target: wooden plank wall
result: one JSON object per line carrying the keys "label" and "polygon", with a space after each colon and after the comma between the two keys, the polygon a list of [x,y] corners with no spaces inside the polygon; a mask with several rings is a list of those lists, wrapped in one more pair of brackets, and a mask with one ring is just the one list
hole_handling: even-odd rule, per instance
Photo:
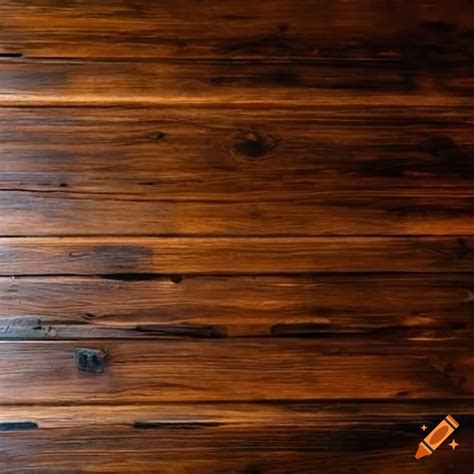
{"label": "wooden plank wall", "polygon": [[[148,473],[183,474],[396,474],[465,474],[474,470],[474,100],[474,6],[466,0],[333,0],[225,0],[61,0],[3,0],[0,5],[0,381],[0,470],[1,474]],[[427,459],[413,458],[425,424],[431,429],[450,412],[461,424],[456,451],[445,445]]]}

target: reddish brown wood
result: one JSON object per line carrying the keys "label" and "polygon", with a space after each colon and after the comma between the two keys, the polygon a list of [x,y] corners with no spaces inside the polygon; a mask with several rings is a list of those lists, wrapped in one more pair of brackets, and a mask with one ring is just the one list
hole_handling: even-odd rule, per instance
{"label": "reddish brown wood", "polygon": [[257,2],[250,0],[229,0],[224,3],[213,0],[180,2],[168,0],[158,2],[109,0],[106,4],[93,0],[73,2],[10,0],[3,1],[0,7],[3,28],[0,37],[1,51],[8,57],[22,54],[26,56],[64,58],[72,57],[109,59],[119,57],[131,60],[162,57],[183,59],[218,58],[287,59],[313,61],[332,59],[382,59],[393,62],[403,61],[414,67],[441,61],[453,62],[472,59],[473,52],[471,32],[474,16],[470,3],[462,0],[440,1],[433,0],[413,1],[409,6],[402,0],[392,1],[388,4],[363,0],[321,2],[316,0]]}
{"label": "reddish brown wood", "polygon": [[394,107],[356,108],[342,105],[335,108],[299,108],[282,111],[277,108],[187,108],[152,107],[148,108],[0,108],[0,135],[2,150],[0,190],[60,192],[66,197],[89,199],[114,198],[147,201],[280,202],[297,199],[322,200],[336,196],[342,199],[397,197],[413,200],[426,196],[449,198],[454,196],[473,198],[474,152],[473,118],[470,108]]}
{"label": "reddish brown wood", "polygon": [[[336,404],[202,404],[177,404],[129,406],[91,405],[64,407],[2,407],[2,419],[12,424],[21,420],[33,420],[38,426],[36,430],[0,432],[3,455],[0,459],[0,468],[9,474],[32,471],[63,473],[69,472],[145,473],[154,472],[189,474],[194,472],[214,474],[269,472],[279,474],[291,472],[349,472],[355,465],[365,473],[374,474],[384,473],[395,474],[402,470],[419,474],[443,474],[453,469],[457,472],[465,472],[470,468],[473,454],[472,443],[474,436],[472,425],[474,415],[472,405],[459,403],[359,404],[340,403]],[[448,413],[452,413],[462,426],[455,435],[460,445],[454,454],[449,446],[444,446],[424,463],[414,459],[417,442],[424,436],[420,425],[425,424],[432,428]]]}
{"label": "reddish brown wood", "polygon": [[[274,339],[182,340],[90,341],[0,342],[0,355],[5,368],[0,374],[0,398],[4,404],[66,403],[81,403],[93,401],[97,403],[170,402],[282,400],[401,399],[472,399],[474,395],[474,382],[472,375],[474,364],[470,341],[463,342],[421,337],[398,341],[382,339],[372,341],[365,339],[312,340],[284,338]],[[76,351],[81,349],[98,350],[106,354],[104,373],[93,373],[81,370]],[[29,390],[23,390],[27,379]]]}
{"label": "reddish brown wood", "polygon": [[215,338],[245,336],[308,336],[316,337],[358,334],[374,340],[387,335],[398,339],[410,337],[471,338],[473,333],[472,312],[474,276],[469,274],[428,274],[423,277],[408,274],[267,276],[198,276],[120,275],[105,277],[34,277],[0,278],[0,335],[4,338],[22,338],[147,337],[180,337]]}
{"label": "reddish brown wood", "polygon": [[[162,473],[171,474],[400,474],[459,474],[472,471],[474,367],[472,340],[474,247],[473,8],[465,0],[375,2],[371,0],[298,1],[138,0],[6,0],[0,3],[0,394],[0,470],[2,474]],[[456,451],[445,445],[423,462],[413,459],[425,423],[430,429],[450,412],[459,422]]]}
{"label": "reddish brown wood", "polygon": [[273,106],[365,106],[426,106],[436,107],[464,106],[471,101],[473,90],[471,79],[473,70],[471,65],[436,69],[436,81],[431,70],[416,70],[404,64],[393,67],[383,62],[361,64],[357,61],[341,64],[269,63],[235,62],[149,62],[45,61],[5,61],[2,65],[2,86],[0,90],[0,105],[73,105],[77,106],[90,105],[173,105],[212,105],[231,104],[240,106],[253,105],[260,107]]}
{"label": "reddish brown wood", "polygon": [[61,238],[48,237],[38,238],[0,238],[0,274],[6,276],[72,274],[80,275],[138,273],[179,274],[269,274],[323,272],[351,273],[368,272],[473,272],[472,237],[373,237],[261,238],[185,238],[117,237]]}

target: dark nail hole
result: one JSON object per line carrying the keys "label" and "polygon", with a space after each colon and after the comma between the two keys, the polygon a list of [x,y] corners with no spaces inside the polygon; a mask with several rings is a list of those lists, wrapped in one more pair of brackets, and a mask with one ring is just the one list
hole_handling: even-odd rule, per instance
{"label": "dark nail hole", "polygon": [[183,280],[183,276],[179,275],[173,275],[171,276],[170,277],[170,281],[175,284],[178,284],[182,282]]}
{"label": "dark nail hole", "polygon": [[66,183],[61,183],[60,182],[59,187],[64,188],[68,187],[68,184]]}

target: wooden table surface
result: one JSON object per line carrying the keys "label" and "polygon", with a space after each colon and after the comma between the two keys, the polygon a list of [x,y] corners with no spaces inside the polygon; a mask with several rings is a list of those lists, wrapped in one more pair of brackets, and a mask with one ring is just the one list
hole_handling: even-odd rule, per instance
{"label": "wooden table surface", "polygon": [[[472,474],[474,465],[474,4],[469,0],[59,0],[2,0],[0,8],[0,470],[4,474],[152,473],[186,474]],[[460,445],[454,450],[446,442],[429,457],[415,460],[418,443],[449,413],[461,424],[452,437]]]}

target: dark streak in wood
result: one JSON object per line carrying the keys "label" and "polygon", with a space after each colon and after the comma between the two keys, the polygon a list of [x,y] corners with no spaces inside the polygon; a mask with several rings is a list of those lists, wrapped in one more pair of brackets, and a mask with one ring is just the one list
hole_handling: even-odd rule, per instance
{"label": "dark streak in wood", "polygon": [[134,282],[141,281],[152,281],[156,280],[163,279],[163,275],[156,274],[152,273],[113,273],[109,274],[102,274],[97,276],[103,279],[116,281],[131,282],[136,281]]}
{"label": "dark streak in wood", "polygon": [[21,53],[12,52],[8,53],[9,52],[2,52],[4,53],[0,53],[0,59],[5,59],[3,58],[10,59],[19,59],[23,57],[23,54]]}
{"label": "dark streak in wood", "polygon": [[140,325],[136,327],[136,330],[141,333],[145,333],[149,335],[159,336],[203,338],[222,338],[226,337],[225,329],[214,326],[202,326],[190,325],[172,326],[164,324],[156,325],[149,324],[147,325]]}
{"label": "dark streak in wood", "polygon": [[145,430],[195,430],[211,428],[222,426],[222,424],[217,422],[164,422],[142,421],[136,421],[133,425],[134,429]]}
{"label": "dark streak in wood", "polygon": [[0,422],[0,432],[8,432],[25,431],[29,431],[34,430],[38,428],[38,424],[34,422]]}

